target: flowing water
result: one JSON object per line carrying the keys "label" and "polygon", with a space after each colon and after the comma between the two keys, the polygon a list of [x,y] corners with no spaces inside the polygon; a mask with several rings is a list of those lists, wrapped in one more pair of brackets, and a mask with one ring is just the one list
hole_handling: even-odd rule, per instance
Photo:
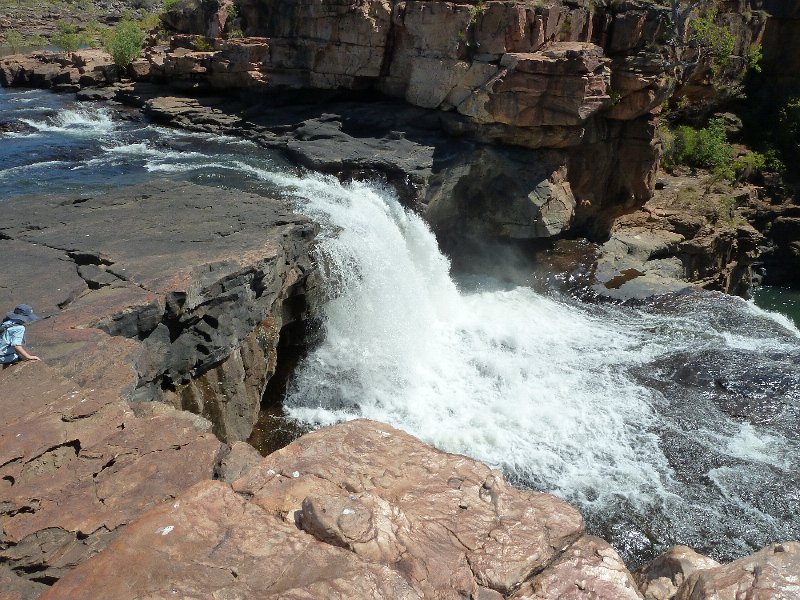
{"label": "flowing water", "polygon": [[554,290],[544,292],[483,277],[454,277],[422,219],[402,209],[390,190],[362,183],[342,184],[326,177],[298,174],[275,156],[242,141],[156,128],[119,109],[72,106],[62,97],[33,93],[0,93],[0,122],[14,119],[24,124],[0,145],[0,179],[6,197],[105,186],[112,176],[116,186],[158,175],[282,196],[322,225],[317,258],[329,287],[324,310],[326,339],[302,360],[291,379],[283,406],[289,418],[310,427],[362,416],[388,422],[448,451],[464,453],[502,469],[518,485],[554,492],[580,506],[591,530],[610,540],[631,563],[639,562],[675,543],[686,543],[724,560],[740,556],[773,541],[800,537],[800,333],[790,319],[737,298],[716,294],[684,294],[634,306],[585,302]]}

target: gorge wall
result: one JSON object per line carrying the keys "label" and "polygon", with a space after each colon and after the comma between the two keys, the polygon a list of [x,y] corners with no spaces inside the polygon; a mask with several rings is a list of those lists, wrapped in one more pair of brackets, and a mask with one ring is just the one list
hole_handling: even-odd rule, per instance
{"label": "gorge wall", "polygon": [[[169,48],[154,46],[133,68],[143,77],[202,93],[238,90],[251,98],[269,98],[271,103],[316,97],[396,98],[431,112],[390,128],[398,140],[413,139],[412,125],[442,132],[451,142],[438,141],[430,160],[415,172],[396,161],[374,161],[366,171],[384,173],[423,213],[444,246],[451,252],[469,239],[535,240],[580,235],[603,241],[618,216],[635,210],[653,196],[661,150],[656,131],[657,117],[668,100],[706,112],[735,94],[747,71],[749,51],[762,43],[768,19],[761,2],[723,2],[716,21],[733,33],[734,46],[722,69],[689,33],[689,12],[676,21],[669,7],[645,0],[540,2],[495,1],[465,2],[416,1],[238,2],[184,0],[164,14],[164,23],[181,35],[172,36]],[[729,284],[704,283],[710,287],[733,292],[748,288],[754,233],[699,270],[712,270],[721,259],[723,270],[740,272]],[[682,264],[683,278],[693,280],[698,254],[688,249],[692,238],[679,231],[688,248],[672,252]],[[397,118],[387,115],[340,129],[352,135]],[[350,177],[357,170],[313,160],[309,166]],[[326,135],[318,130],[302,132],[318,139]]]}
{"label": "gorge wall", "polygon": [[[603,1],[377,1],[273,2],[180,0],[161,16],[171,35],[152,38],[144,56],[131,65],[136,80],[160,84],[152,91],[140,85],[116,94],[117,99],[142,106],[156,118],[184,127],[244,135],[287,154],[297,164],[343,177],[384,178],[426,217],[449,254],[459,254],[487,241],[534,242],[581,235],[602,243],[611,235],[618,217],[639,210],[654,194],[661,149],[656,125],[666,103],[690,114],[705,114],[740,92],[754,49],[765,45],[765,69],[781,32],[793,22],[791,9],[782,6],[773,18],[762,0],[678,3],[677,19],[670,6],[646,0]],[[738,231],[711,221],[702,241],[696,239],[699,229],[666,225],[673,237],[666,253],[678,263],[670,272],[689,282],[732,293],[747,293],[759,235],[752,229]],[[43,56],[34,67],[8,58],[0,69],[0,80],[6,85],[39,85],[74,90],[114,79],[114,73],[81,61],[54,66]],[[723,60],[689,30],[689,21],[715,6],[714,25],[730,32],[732,47]],[[162,84],[168,84],[172,94],[201,100],[165,102]],[[696,247],[725,248],[705,262]]]}

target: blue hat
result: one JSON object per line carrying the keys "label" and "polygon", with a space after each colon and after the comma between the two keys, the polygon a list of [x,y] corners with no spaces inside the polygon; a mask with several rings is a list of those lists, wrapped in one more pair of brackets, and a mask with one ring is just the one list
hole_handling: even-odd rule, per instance
{"label": "blue hat", "polygon": [[20,304],[15,307],[14,311],[6,313],[5,320],[9,320],[24,323],[29,323],[40,319],[33,311],[32,306],[25,304]]}

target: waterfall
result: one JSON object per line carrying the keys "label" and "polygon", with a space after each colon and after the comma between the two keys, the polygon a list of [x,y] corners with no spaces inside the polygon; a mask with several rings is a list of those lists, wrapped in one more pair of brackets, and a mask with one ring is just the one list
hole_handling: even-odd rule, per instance
{"label": "waterfall", "polygon": [[[324,309],[326,339],[299,366],[290,384],[284,404],[289,416],[314,427],[363,416],[392,424],[444,450],[466,454],[504,470],[516,483],[555,493],[577,503],[596,527],[634,552],[664,544],[664,539],[692,541],[695,520],[730,522],[732,504],[741,514],[727,551],[731,555],[746,552],[749,542],[738,536],[754,522],[779,537],[800,527],[796,519],[788,525],[749,502],[741,503],[724,479],[738,479],[766,466],[789,473],[794,460],[777,460],[775,454],[798,446],[781,435],[736,420],[710,407],[679,407],[707,421],[696,431],[687,431],[669,414],[676,406],[666,382],[660,391],[642,372],[679,364],[684,353],[699,354],[721,346],[740,351],[798,352],[798,332],[790,323],[738,299],[716,295],[676,298],[656,308],[584,304],[559,295],[544,295],[526,287],[511,287],[489,280],[456,283],[450,276],[448,259],[441,254],[431,231],[418,215],[403,209],[390,190],[363,183],[343,184],[325,177],[294,178],[271,175],[272,180],[295,196],[304,212],[323,225],[317,256],[331,295]],[[698,491],[665,448],[676,435],[683,444],[699,444],[696,454],[729,457],[737,463],[704,472],[711,484]],[[708,302],[720,305],[705,317]],[[731,313],[739,326],[731,329]]]}

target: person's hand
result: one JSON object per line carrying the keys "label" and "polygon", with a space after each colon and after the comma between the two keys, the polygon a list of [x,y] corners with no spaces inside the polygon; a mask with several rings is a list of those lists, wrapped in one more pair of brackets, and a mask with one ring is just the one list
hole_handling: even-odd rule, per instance
{"label": "person's hand", "polygon": [[28,361],[41,361],[40,357],[33,355],[32,355],[27,358]]}

